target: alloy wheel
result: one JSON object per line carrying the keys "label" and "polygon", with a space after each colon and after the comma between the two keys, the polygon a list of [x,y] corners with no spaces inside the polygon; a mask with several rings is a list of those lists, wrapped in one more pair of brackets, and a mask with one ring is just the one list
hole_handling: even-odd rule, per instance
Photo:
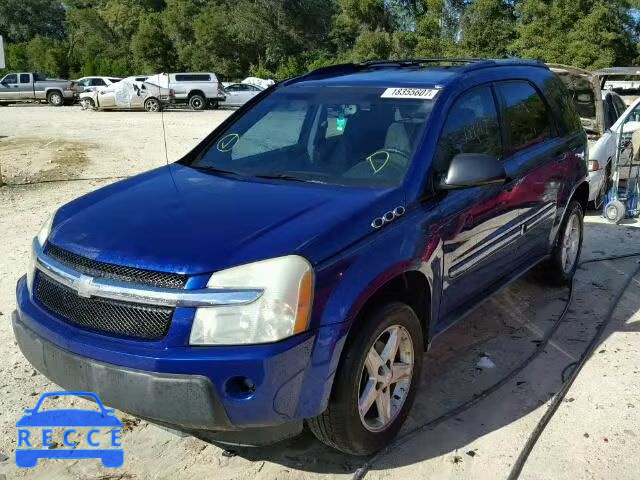
{"label": "alloy wheel", "polygon": [[570,273],[573,269],[578,256],[580,241],[580,218],[574,213],[568,220],[565,229],[561,253],[561,261],[562,267],[565,273]]}
{"label": "alloy wheel", "polygon": [[389,427],[400,411],[405,402],[410,389],[414,366],[414,357],[413,344],[409,333],[403,326],[393,325],[380,334],[369,350],[360,377],[358,408],[361,421],[364,427],[371,432],[377,432],[382,431]]}

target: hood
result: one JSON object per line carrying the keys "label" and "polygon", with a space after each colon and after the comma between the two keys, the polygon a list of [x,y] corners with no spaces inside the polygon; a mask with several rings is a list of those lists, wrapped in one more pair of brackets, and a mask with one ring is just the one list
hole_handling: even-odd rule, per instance
{"label": "hood", "polygon": [[172,164],[114,184],[79,198],[60,208],[48,241],[66,250],[98,261],[154,270],[190,274],[206,273],[253,261],[290,254],[299,254],[316,264],[372,233],[371,220],[404,203],[401,189],[376,190],[284,181],[247,180],[219,176],[177,164]]}

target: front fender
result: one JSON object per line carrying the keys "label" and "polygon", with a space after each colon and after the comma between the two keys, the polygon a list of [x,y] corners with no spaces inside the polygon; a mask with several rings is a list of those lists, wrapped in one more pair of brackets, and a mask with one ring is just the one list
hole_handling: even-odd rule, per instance
{"label": "front fender", "polygon": [[[316,300],[314,306],[314,317],[318,326],[344,322],[352,324],[364,306],[381,287],[399,275],[408,272],[420,272],[427,279],[431,301],[429,321],[437,317],[437,309],[439,305],[442,266],[441,257],[442,249],[438,248],[439,236],[430,232],[423,232],[420,226],[426,224],[418,220],[422,211],[418,208],[378,230],[356,245],[321,265],[317,268],[316,285]],[[432,325],[425,325],[429,333]]]}

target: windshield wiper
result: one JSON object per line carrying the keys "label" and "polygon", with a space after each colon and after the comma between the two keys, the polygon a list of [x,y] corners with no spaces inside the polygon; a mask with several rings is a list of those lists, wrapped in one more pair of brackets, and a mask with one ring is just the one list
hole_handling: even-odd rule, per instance
{"label": "windshield wiper", "polygon": [[255,178],[268,179],[276,179],[294,181],[306,183],[326,183],[321,181],[310,179],[305,179],[286,174],[259,174],[254,176]]}
{"label": "windshield wiper", "polygon": [[195,166],[191,165],[191,167],[200,170],[213,173],[217,173],[227,175],[242,176],[242,175],[236,172],[222,169],[216,167],[210,166]]}

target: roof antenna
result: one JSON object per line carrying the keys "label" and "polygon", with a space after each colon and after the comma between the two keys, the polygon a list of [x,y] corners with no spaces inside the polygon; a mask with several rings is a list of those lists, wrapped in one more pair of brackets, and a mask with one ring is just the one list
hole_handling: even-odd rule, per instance
{"label": "roof antenna", "polygon": [[[166,166],[167,165],[169,165],[168,156],[166,133],[164,119],[164,109],[161,104],[161,117],[163,136],[165,155]],[[166,75],[167,77],[167,87],[169,91],[168,93],[170,93],[170,76],[167,72],[167,74],[162,73],[161,75]]]}

